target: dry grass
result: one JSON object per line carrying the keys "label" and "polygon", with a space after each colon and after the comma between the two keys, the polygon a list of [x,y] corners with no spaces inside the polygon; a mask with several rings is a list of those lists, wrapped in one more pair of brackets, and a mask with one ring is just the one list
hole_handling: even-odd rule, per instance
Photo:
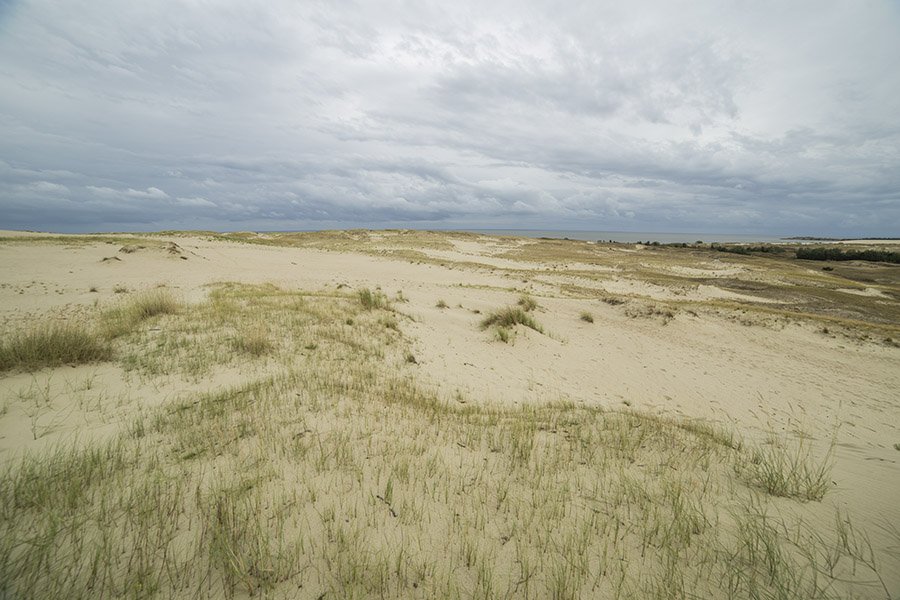
{"label": "dry grass", "polygon": [[510,328],[520,324],[539,332],[543,331],[539,324],[524,309],[517,307],[506,307],[493,311],[481,320],[480,326],[483,330],[493,326],[503,328]]}
{"label": "dry grass", "polygon": [[520,296],[520,297],[517,303],[524,311],[528,312],[536,310],[538,307],[537,303],[530,295],[524,294]]}
{"label": "dry grass", "polygon": [[[786,511],[772,510],[774,486],[761,485],[758,473],[772,471],[789,480],[797,467],[819,472],[814,455],[780,443],[759,452],[725,430],[701,422],[580,407],[565,403],[503,407],[439,398],[408,377],[411,352],[399,331],[384,324],[385,312],[368,307],[360,295],[288,292],[275,287],[231,285],[213,287],[206,302],[167,313],[160,332],[144,328],[141,321],[116,340],[123,361],[152,379],[156,374],[189,376],[242,359],[232,340],[264,322],[273,345],[238,385],[175,398],[157,410],[141,412],[111,441],[62,446],[9,461],[0,472],[0,597],[33,598],[143,597],[404,598],[817,598],[883,595],[878,561],[866,549],[866,535],[839,514],[832,529],[809,527]],[[512,308],[485,327],[522,324],[522,307]],[[811,497],[802,481],[793,482],[788,498]]]}
{"label": "dry grass", "polygon": [[385,309],[389,307],[389,303],[385,294],[378,290],[374,291],[365,288],[357,291],[357,297],[362,307],[367,310]]}
{"label": "dry grass", "polygon": [[0,343],[0,372],[12,369],[33,370],[65,364],[76,364],[107,360],[111,357],[110,347],[101,337],[91,332],[81,325],[63,322],[55,322],[41,325],[27,331],[13,334]]}
{"label": "dry grass", "polygon": [[240,334],[233,338],[232,342],[235,349],[241,353],[257,357],[267,354],[273,351],[274,347],[266,327],[262,324],[257,324],[243,330]]}
{"label": "dry grass", "polygon": [[[860,266],[854,263],[836,263],[834,273],[808,269],[808,261],[798,261],[793,258],[794,247],[786,247],[785,253],[748,256],[719,252],[708,247],[645,247],[639,250],[629,244],[604,244],[570,240],[521,240],[493,236],[489,238],[462,233],[394,230],[377,232],[354,230],[260,235],[254,233],[208,234],[213,238],[257,244],[297,247],[385,256],[457,270],[488,271],[517,280],[542,280],[545,284],[556,285],[563,292],[572,291],[571,276],[579,279],[579,297],[590,298],[610,295],[603,291],[605,281],[619,278],[619,274],[677,292],[708,285],[747,296],[731,303],[740,311],[765,316],[776,309],[788,317],[814,321],[837,318],[847,321],[852,327],[872,329],[879,339],[898,336],[897,322],[900,316],[900,270],[891,265],[875,263]],[[452,260],[430,256],[426,250],[454,250],[455,241],[488,242],[499,251],[497,257],[525,262],[538,267],[500,266],[466,260]],[[848,294],[839,290],[846,288],[861,290],[873,285],[888,293],[889,299]],[[753,297],[780,302],[776,307],[755,301]],[[725,278],[715,271],[720,268],[736,270]],[[616,273],[608,272],[612,265]]]}
{"label": "dry grass", "polygon": [[101,319],[101,328],[105,336],[109,339],[117,338],[130,332],[142,322],[157,316],[177,313],[183,303],[169,290],[162,288],[158,288],[139,293],[128,300],[105,312]]}

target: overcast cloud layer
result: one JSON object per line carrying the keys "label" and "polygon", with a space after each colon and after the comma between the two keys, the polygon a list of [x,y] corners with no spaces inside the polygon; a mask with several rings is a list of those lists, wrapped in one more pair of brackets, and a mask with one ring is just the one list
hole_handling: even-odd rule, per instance
{"label": "overcast cloud layer", "polygon": [[900,236],[900,3],[891,0],[710,2],[359,2],[113,0],[0,2],[0,227],[80,231],[177,228],[252,229],[311,229],[349,226],[486,227]]}

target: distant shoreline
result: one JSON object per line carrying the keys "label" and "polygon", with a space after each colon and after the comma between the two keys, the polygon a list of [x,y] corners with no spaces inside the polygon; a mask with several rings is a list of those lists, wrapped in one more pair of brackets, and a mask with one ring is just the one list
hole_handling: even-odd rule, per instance
{"label": "distant shoreline", "polygon": [[781,239],[795,241],[826,241],[839,242],[862,241],[900,241],[900,237],[857,237],[843,238],[823,237],[801,236],[795,236],[793,237],[786,237]]}
{"label": "distant shoreline", "polygon": [[[456,232],[532,238],[629,243],[653,242],[666,243],[712,243],[727,244],[805,242],[839,243],[843,242],[900,243],[900,237],[847,237],[797,236],[783,237],[760,234],[707,233],[685,232],[644,232],[538,229],[497,229],[449,228],[445,229],[400,227],[380,227],[367,230],[376,231],[405,230],[442,232]],[[40,231],[30,229],[2,230],[3,236],[75,235],[153,234],[167,231],[68,232]],[[253,233],[311,233],[325,231],[345,231],[368,228],[349,227],[341,228],[278,230],[257,230]],[[215,233],[227,233],[232,232],[223,230]],[[185,232],[195,232],[195,230],[185,230]]]}

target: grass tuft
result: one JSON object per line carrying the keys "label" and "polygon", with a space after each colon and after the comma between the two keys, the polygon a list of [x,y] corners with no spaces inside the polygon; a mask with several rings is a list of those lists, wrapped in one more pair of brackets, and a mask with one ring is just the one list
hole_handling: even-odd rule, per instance
{"label": "grass tuft", "polygon": [[0,371],[15,369],[33,370],[45,367],[108,360],[111,354],[109,346],[96,335],[89,332],[82,326],[66,323],[51,323],[23,333],[12,335],[0,344]]}
{"label": "grass tuft", "polygon": [[239,352],[249,355],[257,357],[270,353],[275,348],[269,338],[265,327],[259,326],[253,328],[246,330],[232,340],[233,347]]}
{"label": "grass tuft", "polygon": [[357,297],[362,307],[366,310],[385,309],[389,308],[388,298],[381,291],[373,291],[367,288],[363,288],[357,292]]}
{"label": "grass tuft", "polygon": [[794,443],[771,438],[765,445],[751,450],[749,463],[742,463],[736,467],[750,483],[775,496],[817,501],[822,499],[829,489],[834,453],[834,440],[822,459],[817,459],[813,456],[809,443],[802,437]]}
{"label": "grass tuft", "polygon": [[107,311],[102,317],[102,326],[105,336],[109,339],[113,339],[129,333],[141,322],[158,315],[177,313],[181,307],[181,302],[169,291],[165,289],[156,289],[144,292],[134,297],[127,303]]}
{"label": "grass tuft", "polygon": [[539,305],[537,303],[532,297],[527,294],[522,294],[517,303],[524,311],[529,312],[537,309]]}
{"label": "grass tuft", "polygon": [[489,313],[481,322],[480,325],[481,329],[486,329],[492,326],[503,328],[513,327],[520,324],[539,332],[543,334],[543,329],[523,308],[517,307],[505,307]]}

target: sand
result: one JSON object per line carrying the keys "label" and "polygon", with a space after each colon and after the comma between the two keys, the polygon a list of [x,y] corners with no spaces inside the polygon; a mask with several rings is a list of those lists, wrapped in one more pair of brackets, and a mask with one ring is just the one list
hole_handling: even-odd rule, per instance
{"label": "sand", "polygon": [[[786,300],[716,286],[716,280],[746,274],[763,281],[766,267],[729,257],[685,260],[664,268],[682,278],[677,282],[642,279],[641,272],[661,260],[659,254],[648,255],[656,262],[517,259],[511,252],[534,242],[467,236],[441,248],[421,249],[433,261],[377,255],[370,246],[384,241],[374,236],[362,251],[268,246],[186,235],[152,237],[154,244],[125,254],[121,238],[87,243],[41,242],[41,235],[0,231],[0,237],[20,236],[20,240],[0,242],[0,331],[11,333],[38,319],[75,319],[99,306],[110,305],[128,293],[165,285],[193,303],[203,299],[214,282],[270,283],[289,289],[381,288],[389,297],[402,292],[403,333],[415,349],[419,381],[448,399],[458,391],[474,403],[508,405],[562,401],[618,409],[626,406],[655,413],[705,419],[728,426],[751,439],[764,440],[768,433],[791,434],[801,431],[823,449],[836,436],[832,489],[825,503],[852,509],[855,521],[868,527],[883,549],[893,542],[878,535],[880,525],[900,522],[900,394],[900,347],[881,341],[891,333],[891,324],[859,326],[859,337],[852,322],[834,324],[764,311]],[[0,375],[0,399],[8,408],[0,418],[0,461],[74,437],[99,439],[114,434],[128,415],[192,391],[221,388],[247,377],[238,368],[195,383],[172,378],[152,382],[126,375],[115,365],[104,364]],[[503,345],[477,326],[484,312],[514,301],[527,290],[540,305],[535,314],[546,334],[519,327],[512,344]],[[835,289],[848,298],[898,304],[897,286],[869,283]],[[55,408],[39,416],[29,415],[16,399],[31,393],[53,396]],[[102,417],[84,407],[92,402],[110,402],[118,407]],[[625,302],[615,306],[600,300],[611,293]],[[593,324],[578,319],[582,310],[592,313]],[[784,282],[784,274],[772,272],[771,281]],[[658,307],[660,300],[683,303]]]}

